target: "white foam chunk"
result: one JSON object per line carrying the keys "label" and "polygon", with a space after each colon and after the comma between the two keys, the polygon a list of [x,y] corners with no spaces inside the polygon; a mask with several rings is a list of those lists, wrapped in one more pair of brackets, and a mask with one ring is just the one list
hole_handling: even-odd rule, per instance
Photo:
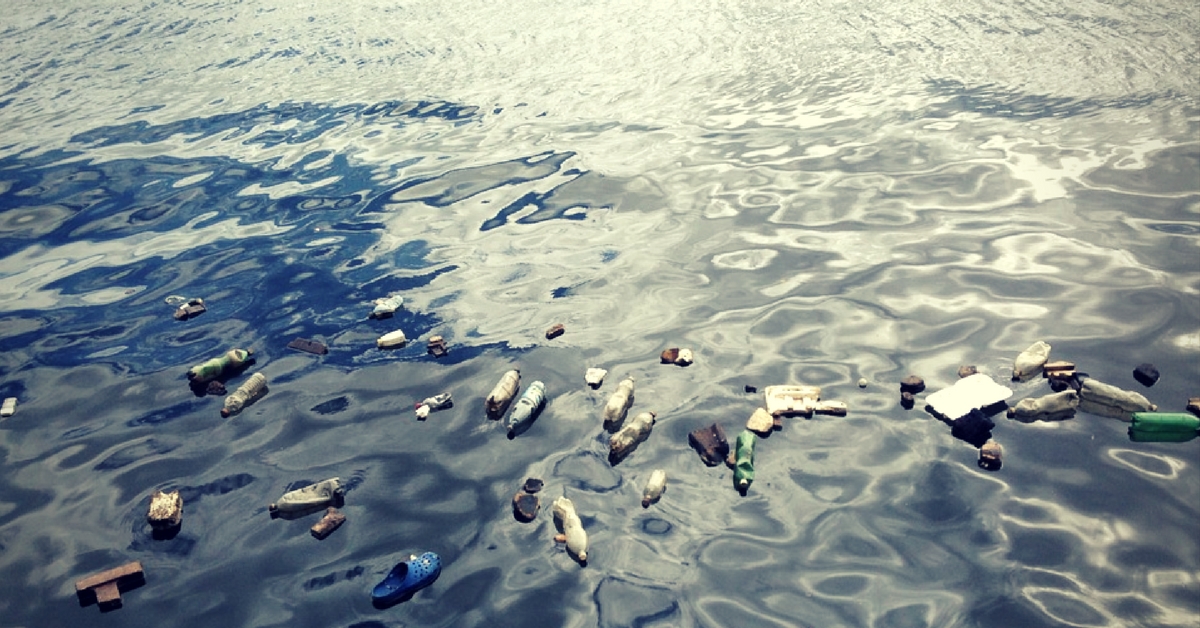
{"label": "white foam chunk", "polygon": [[927,404],[937,413],[951,420],[955,420],[969,413],[973,409],[986,407],[1009,398],[1014,393],[1011,389],[996,383],[987,374],[977,373],[961,379],[950,387],[929,395],[926,399]]}

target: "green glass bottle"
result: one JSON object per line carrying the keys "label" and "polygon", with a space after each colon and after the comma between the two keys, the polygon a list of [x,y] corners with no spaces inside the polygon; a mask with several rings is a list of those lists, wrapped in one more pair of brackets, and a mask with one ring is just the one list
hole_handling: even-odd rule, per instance
{"label": "green glass bottle", "polygon": [[740,491],[745,492],[754,480],[755,473],[754,466],[754,450],[756,435],[748,430],[743,430],[736,439],[736,461],[734,471],[734,485]]}

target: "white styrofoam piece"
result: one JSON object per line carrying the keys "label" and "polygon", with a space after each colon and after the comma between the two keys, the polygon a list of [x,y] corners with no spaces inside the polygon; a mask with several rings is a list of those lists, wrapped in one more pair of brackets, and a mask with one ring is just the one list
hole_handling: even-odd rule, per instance
{"label": "white styrofoam piece", "polygon": [[987,374],[977,373],[961,379],[952,386],[929,395],[925,401],[937,413],[951,420],[955,420],[969,413],[973,409],[986,407],[1011,397],[1013,393],[1011,389],[996,383]]}

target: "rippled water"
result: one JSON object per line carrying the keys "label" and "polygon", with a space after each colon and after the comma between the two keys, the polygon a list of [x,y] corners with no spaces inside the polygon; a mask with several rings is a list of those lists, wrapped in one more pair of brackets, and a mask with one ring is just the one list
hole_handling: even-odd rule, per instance
{"label": "rippled water", "polygon": [[[1082,413],[1061,424],[1025,424],[995,416],[1005,466],[995,474],[976,468],[977,451],[923,411],[899,407],[897,381],[914,372],[939,391],[968,363],[1016,390],[1009,403],[1048,392],[1043,381],[1007,382],[1013,357],[1039,338],[1099,380],[1144,393],[1163,410],[1179,411],[1200,388],[1200,122],[1196,8],[1185,2],[833,2],[205,3],[17,2],[0,19],[0,396],[19,398],[16,414],[0,422],[0,615],[5,625],[240,626],[1194,626],[1200,619],[1200,443],[1131,443],[1124,422]],[[794,419],[757,446],[757,480],[743,498],[724,467],[706,468],[687,443],[688,431],[719,421],[732,438],[763,399],[742,387],[810,383],[851,406],[847,418]],[[185,369],[235,346],[253,348],[271,392],[234,419],[220,418],[221,399],[189,392]],[[266,506],[288,489],[336,475],[348,485],[345,526],[320,543],[307,534],[316,517],[271,521]],[[511,440],[483,414],[482,399],[508,367],[547,385],[549,405],[530,430]],[[610,466],[599,409],[625,375],[637,379],[635,411],[657,412],[653,434],[626,461]],[[443,556],[443,573],[434,585],[394,608],[374,609],[368,591],[397,561],[429,549]],[[77,603],[74,580],[133,559],[143,561],[147,581],[110,614]],[[564,493],[574,501],[593,544],[583,567],[555,543],[549,501]],[[180,489],[185,523],[174,539],[153,539],[144,517],[151,491]],[[545,479],[542,514],[530,525],[514,521],[508,501],[529,475]],[[669,488],[659,503],[643,510],[640,489],[654,468],[666,468]],[[446,389],[457,403],[418,423],[411,403]],[[167,296],[204,297],[209,312],[178,323]],[[394,291],[407,301],[395,319],[369,320],[371,301]],[[693,347],[697,363],[685,369],[658,363],[668,346]],[[320,338],[331,350],[319,358],[285,348],[294,337]],[[412,340],[404,350],[378,351],[373,340],[398,327]],[[1138,363],[1154,362],[1164,377],[1148,390],[1131,377]],[[597,364],[610,370],[602,389],[587,389],[582,373]],[[451,353],[436,361],[423,347],[440,333]],[[568,332],[549,342],[543,332],[558,321]]]}

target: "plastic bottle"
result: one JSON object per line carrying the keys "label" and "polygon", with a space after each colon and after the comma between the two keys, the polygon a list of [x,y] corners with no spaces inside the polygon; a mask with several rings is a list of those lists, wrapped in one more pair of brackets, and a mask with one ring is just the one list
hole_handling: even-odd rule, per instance
{"label": "plastic bottle", "polygon": [[619,383],[617,389],[610,397],[603,411],[604,425],[606,429],[614,430],[622,424],[629,408],[633,404],[634,381],[632,377],[628,377]]}
{"label": "plastic bottle", "polygon": [[665,490],[666,476],[664,469],[655,469],[652,473],[643,490],[642,507],[647,508],[651,504],[656,502],[661,497]]}
{"label": "plastic bottle", "polygon": [[582,562],[587,562],[588,536],[576,512],[572,501],[564,496],[556,499],[553,503],[552,507],[555,518],[560,520],[564,533],[567,549]]}
{"label": "plastic bottle", "polygon": [[344,492],[339,478],[335,477],[285,493],[277,502],[269,505],[269,511],[273,514],[283,513],[304,512],[315,509],[324,508],[337,501]]}
{"label": "plastic bottle", "polygon": [[638,444],[648,437],[655,422],[656,413],[647,411],[639,413],[610,439],[610,464],[618,462],[634,450]]}
{"label": "plastic bottle", "polygon": [[490,417],[497,418],[503,414],[520,388],[520,374],[518,369],[513,369],[506,372],[485,399],[485,408]]}
{"label": "plastic bottle", "polygon": [[250,361],[253,354],[252,350],[235,348],[230,350],[220,357],[211,359],[199,365],[193,366],[186,375],[191,382],[201,384],[217,379],[226,373],[231,372],[245,365]]}
{"label": "plastic bottle", "polygon": [[254,374],[233,393],[225,398],[221,413],[222,417],[228,417],[241,411],[245,405],[263,394],[267,387],[267,381],[263,373],[259,372]]}
{"label": "plastic bottle", "polygon": [[377,348],[381,349],[385,349],[405,346],[408,341],[403,331],[398,329],[383,335],[377,339]]}
{"label": "plastic bottle", "polygon": [[1196,438],[1200,429],[1200,418],[1191,414],[1183,413],[1135,412],[1132,417],[1129,433],[1130,439],[1136,442],[1185,442]]}
{"label": "plastic bottle", "polygon": [[452,404],[452,397],[450,392],[443,393],[429,397],[414,405],[417,417],[422,420],[426,418],[431,411],[446,408]]}
{"label": "plastic bottle", "polygon": [[534,381],[518,400],[507,420],[507,430],[511,436],[524,431],[537,417],[545,403],[545,387],[542,381]]}
{"label": "plastic bottle", "polygon": [[748,430],[743,430],[738,436],[736,442],[736,461],[734,471],[734,480],[736,488],[743,492],[748,489],[754,479],[755,473],[753,464],[754,460],[754,449],[756,438],[755,434]]}
{"label": "plastic bottle", "polygon": [[394,315],[395,311],[401,307],[403,303],[403,297],[397,295],[393,295],[388,297],[377,299],[374,302],[375,306],[371,314],[371,318],[386,318]]}

